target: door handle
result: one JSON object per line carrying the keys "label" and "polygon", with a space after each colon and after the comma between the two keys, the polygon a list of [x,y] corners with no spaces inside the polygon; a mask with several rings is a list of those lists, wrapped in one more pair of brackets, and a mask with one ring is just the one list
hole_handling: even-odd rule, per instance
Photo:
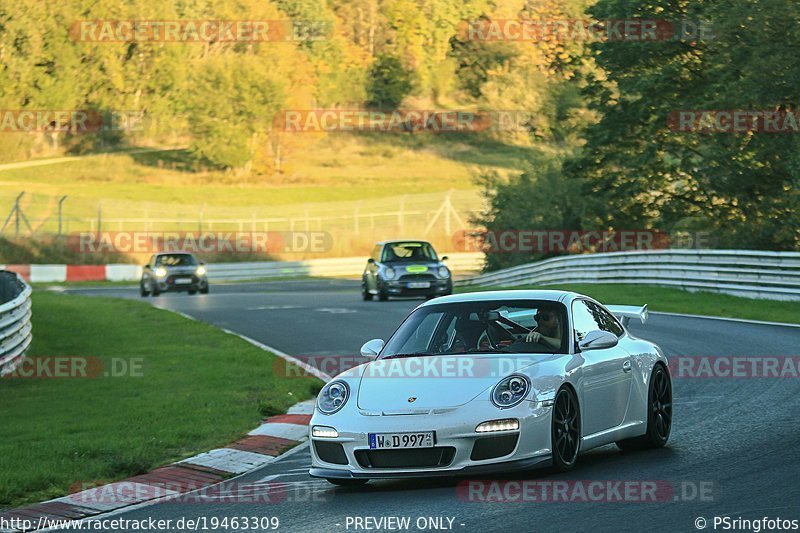
{"label": "door handle", "polygon": [[625,361],[622,366],[623,372],[627,373],[631,372],[632,368],[631,362],[629,361]]}

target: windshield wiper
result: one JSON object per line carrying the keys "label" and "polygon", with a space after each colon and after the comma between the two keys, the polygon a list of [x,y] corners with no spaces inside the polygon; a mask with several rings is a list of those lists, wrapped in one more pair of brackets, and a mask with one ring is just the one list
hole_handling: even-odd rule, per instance
{"label": "windshield wiper", "polygon": [[424,352],[415,352],[413,353],[404,353],[394,354],[381,358],[383,360],[387,359],[400,358],[416,357],[433,356],[438,355]]}

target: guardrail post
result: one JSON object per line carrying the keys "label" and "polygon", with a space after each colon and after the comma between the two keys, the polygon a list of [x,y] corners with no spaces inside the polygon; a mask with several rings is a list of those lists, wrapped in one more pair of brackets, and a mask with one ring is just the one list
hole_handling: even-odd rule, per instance
{"label": "guardrail post", "polygon": [[62,236],[62,212],[63,202],[67,199],[67,195],[64,195],[59,199],[58,204],[58,236]]}

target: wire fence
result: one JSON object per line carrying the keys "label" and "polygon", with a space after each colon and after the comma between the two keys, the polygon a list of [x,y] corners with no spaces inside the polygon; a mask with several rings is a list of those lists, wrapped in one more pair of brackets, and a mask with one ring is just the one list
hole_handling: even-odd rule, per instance
{"label": "wire fence", "polygon": [[332,245],[322,255],[333,257],[367,253],[377,240],[392,238],[419,238],[428,240],[443,251],[453,250],[453,236],[458,232],[472,227],[470,221],[474,214],[483,209],[483,199],[477,191],[453,190],[445,192],[401,195],[376,199],[247,207],[156,202],[135,202],[112,199],[91,202],[62,195],[0,192],[0,236],[11,238],[65,236],[83,233],[122,232],[161,232],[176,231],[200,234],[211,232],[326,232]]}

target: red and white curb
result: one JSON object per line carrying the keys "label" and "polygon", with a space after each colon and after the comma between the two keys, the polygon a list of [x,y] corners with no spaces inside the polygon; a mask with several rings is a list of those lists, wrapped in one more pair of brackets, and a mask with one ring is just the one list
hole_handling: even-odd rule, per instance
{"label": "red and white curb", "polygon": [[17,273],[25,280],[31,282],[68,282],[91,281],[138,281],[141,276],[141,267],[137,265],[125,264],[90,265],[44,264],[19,264],[15,265],[0,265],[0,270],[6,270]]}

